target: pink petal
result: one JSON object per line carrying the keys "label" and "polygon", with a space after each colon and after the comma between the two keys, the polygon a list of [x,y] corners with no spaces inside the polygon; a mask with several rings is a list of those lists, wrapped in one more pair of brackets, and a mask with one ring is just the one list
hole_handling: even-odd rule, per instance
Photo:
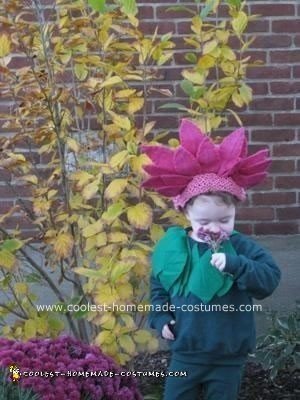
{"label": "pink petal", "polygon": [[147,164],[149,165],[144,165],[143,168],[149,175],[154,176],[160,176],[164,174],[168,174],[173,173],[175,172],[170,170],[172,169],[164,169],[153,164]]}
{"label": "pink petal", "polygon": [[157,146],[148,146],[144,145],[142,146],[141,147],[141,151],[147,155],[153,162],[156,166],[168,171],[173,171],[172,163],[174,151],[169,148],[166,146],[161,145]]}
{"label": "pink petal", "polygon": [[179,175],[162,175],[161,178],[165,185],[175,186],[179,186],[183,188],[185,188],[190,181],[191,181],[192,177],[190,177]]}
{"label": "pink petal", "polygon": [[250,175],[261,172],[265,172],[271,163],[272,162],[271,159],[267,159],[256,163],[251,166],[243,166],[238,168],[238,170],[241,174]]}
{"label": "pink petal", "polygon": [[219,151],[221,162],[221,166],[219,170],[219,174],[223,176],[228,176],[238,161],[242,158],[246,156],[247,150],[247,142],[244,131],[244,128],[239,128],[224,138],[222,142],[219,147]]}
{"label": "pink petal", "polygon": [[220,160],[218,147],[206,136],[202,142],[199,146],[197,150],[197,156],[196,156],[199,164],[201,164],[203,172],[209,173],[210,172],[214,172],[218,171],[219,167],[219,164]]}
{"label": "pink petal", "polygon": [[174,154],[173,161],[173,165],[176,172],[181,175],[192,176],[196,175],[201,172],[200,171],[200,166],[194,156],[184,148],[180,146],[181,147],[177,148]]}
{"label": "pink petal", "polygon": [[191,121],[187,119],[182,119],[182,121],[179,130],[179,134],[181,146],[185,148],[188,151],[195,156],[196,156],[197,150],[199,146],[203,140],[206,136],[206,135],[202,133],[200,129],[196,124]]}
{"label": "pink petal", "polygon": [[265,172],[261,172],[256,174],[250,175],[243,175],[238,173],[233,175],[232,178],[236,183],[244,188],[248,188],[256,185],[260,183],[264,180],[267,175],[267,173]]}
{"label": "pink petal", "polygon": [[174,184],[171,186],[166,186],[166,184],[161,177],[152,177],[142,182],[142,187],[147,188],[149,188],[155,190],[155,191],[164,195],[170,197],[176,196],[178,194],[184,189],[185,185],[179,184],[181,185]]}

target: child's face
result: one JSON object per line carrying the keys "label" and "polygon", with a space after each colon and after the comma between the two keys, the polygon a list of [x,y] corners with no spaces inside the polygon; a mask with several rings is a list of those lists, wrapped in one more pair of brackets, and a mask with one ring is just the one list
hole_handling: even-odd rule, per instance
{"label": "child's face", "polygon": [[191,225],[194,234],[197,234],[199,228],[203,228],[206,230],[217,233],[221,230],[223,230],[229,234],[231,234],[234,228],[235,218],[235,205],[231,204],[229,205],[225,204],[219,196],[209,195],[199,195],[194,201],[192,205],[188,205],[186,209],[185,214]]}

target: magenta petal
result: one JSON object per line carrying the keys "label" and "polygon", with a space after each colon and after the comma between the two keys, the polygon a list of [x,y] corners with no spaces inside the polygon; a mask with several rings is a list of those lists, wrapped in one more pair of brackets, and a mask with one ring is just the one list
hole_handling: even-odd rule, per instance
{"label": "magenta petal", "polygon": [[224,138],[222,142],[219,147],[219,151],[221,162],[221,166],[219,170],[219,174],[223,176],[230,174],[230,173],[238,161],[242,158],[246,156],[247,150],[247,142],[244,131],[244,128],[239,128]]}
{"label": "magenta petal", "polygon": [[173,184],[173,186],[167,186],[164,182],[161,177],[152,177],[142,182],[142,187],[155,190],[157,192],[166,196],[170,197],[175,196],[180,193],[183,189],[182,185],[178,186],[178,185]]}
{"label": "magenta petal", "polygon": [[250,166],[239,167],[238,170],[241,174],[250,175],[261,172],[265,172],[271,163],[272,162],[271,159],[266,159],[268,160],[263,160],[254,164]]}
{"label": "magenta petal", "polygon": [[219,161],[220,161],[218,148],[214,145],[212,141],[206,136],[202,142],[199,146],[197,150],[197,156],[196,156],[199,163],[202,166],[203,172],[214,172],[218,171],[219,167]]}
{"label": "magenta petal", "polygon": [[269,160],[268,159],[269,152],[268,149],[263,149],[259,151],[244,159],[240,162],[240,167],[243,168],[247,168],[252,166],[263,161]]}
{"label": "magenta petal", "polygon": [[154,176],[160,176],[166,174],[174,173],[175,172],[170,169],[164,169],[153,164],[147,164],[149,165],[144,165],[143,168],[149,175]]}
{"label": "magenta petal", "polygon": [[192,176],[196,175],[201,172],[200,171],[200,166],[194,156],[190,153],[184,148],[180,146],[174,153],[173,161],[173,165],[176,172],[181,175]]}
{"label": "magenta petal", "polygon": [[206,136],[207,135],[203,134],[197,125],[187,119],[183,119],[180,126],[179,131],[180,140],[181,146],[185,148],[188,151],[195,156],[196,156],[197,150],[200,144]]}
{"label": "magenta petal", "polygon": [[165,185],[176,186],[180,187],[185,188],[187,184],[191,181],[192,178],[190,177],[179,175],[162,175],[161,178]]}
{"label": "magenta petal", "polygon": [[256,185],[260,183],[264,180],[267,175],[267,173],[265,172],[261,172],[256,174],[250,175],[243,175],[238,173],[233,175],[232,177],[235,182],[239,185],[245,188],[248,188]]}
{"label": "magenta petal", "polygon": [[173,171],[172,164],[173,157],[174,151],[169,148],[165,146],[160,145],[158,146],[147,146],[143,145],[142,147],[141,145],[141,151],[147,155],[153,162],[157,167],[160,167],[168,171]]}

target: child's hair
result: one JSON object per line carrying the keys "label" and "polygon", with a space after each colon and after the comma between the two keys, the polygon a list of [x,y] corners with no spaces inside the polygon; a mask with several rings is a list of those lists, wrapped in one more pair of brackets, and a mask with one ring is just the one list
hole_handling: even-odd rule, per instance
{"label": "child's hair", "polygon": [[210,192],[202,194],[201,194],[190,199],[186,204],[184,208],[184,212],[190,206],[192,206],[194,202],[198,197],[203,196],[215,196],[219,198],[221,202],[227,205],[228,206],[233,205],[235,206],[241,201],[238,199],[233,195],[227,192],[217,191],[213,191],[215,192]]}

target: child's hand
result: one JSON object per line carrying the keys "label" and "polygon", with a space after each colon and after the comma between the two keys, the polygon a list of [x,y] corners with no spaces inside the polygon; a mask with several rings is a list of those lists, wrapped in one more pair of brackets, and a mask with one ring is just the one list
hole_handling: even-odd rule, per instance
{"label": "child's hand", "polygon": [[224,270],[226,263],[226,257],[225,253],[213,253],[211,259],[211,264],[219,270],[222,271]]}
{"label": "child's hand", "polygon": [[[167,323],[163,327],[162,332],[162,336],[164,339],[171,340],[175,340],[175,336],[174,335],[171,331]],[[169,324],[173,325],[175,324],[175,321],[173,320],[171,320]]]}

